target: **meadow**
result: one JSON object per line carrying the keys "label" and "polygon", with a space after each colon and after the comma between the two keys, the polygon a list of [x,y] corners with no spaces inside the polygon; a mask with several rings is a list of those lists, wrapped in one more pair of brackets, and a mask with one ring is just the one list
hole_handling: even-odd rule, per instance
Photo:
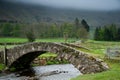
{"label": "meadow", "polygon": [[[120,61],[118,60],[114,60],[106,59],[105,56],[106,49],[110,47],[120,47],[120,42],[115,42],[101,41],[87,40],[87,41],[83,43],[79,43],[78,45],[83,46],[88,48],[90,50],[88,50],[81,48],[77,48],[77,49],[88,53],[88,54],[101,59],[105,61],[108,65],[110,69],[106,71],[100,73],[92,74],[81,75],[75,78],[71,79],[72,80],[120,80]],[[27,40],[26,39],[16,38],[0,38],[0,43],[9,42],[27,42]],[[60,38],[55,38],[51,39],[37,39],[36,42],[64,42],[64,39]],[[43,54],[42,57],[56,56],[55,54],[47,53],[48,54]],[[1,71],[4,67],[4,65],[2,64],[0,64],[0,69]],[[76,39],[69,39],[68,42],[72,42]],[[7,45],[8,49],[10,47],[13,47],[13,45]],[[0,48],[3,48],[4,47],[3,44]]]}
{"label": "meadow", "polygon": [[[0,43],[24,43],[29,41],[25,38],[0,38]],[[65,42],[64,38],[43,38],[39,39],[36,39],[35,43],[36,42]],[[73,38],[68,38],[67,42],[72,42],[76,40]]]}

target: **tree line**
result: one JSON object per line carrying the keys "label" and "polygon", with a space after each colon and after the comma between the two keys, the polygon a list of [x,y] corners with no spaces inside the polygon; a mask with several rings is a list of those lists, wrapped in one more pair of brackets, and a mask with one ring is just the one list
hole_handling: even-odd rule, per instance
{"label": "tree line", "polygon": [[39,23],[35,24],[28,24],[12,23],[1,23],[0,26],[0,36],[3,37],[24,37],[31,38],[32,35],[34,39],[35,38],[53,38],[64,37],[67,41],[67,38],[78,38],[76,39],[82,38],[86,38],[88,37],[88,33],[90,29],[89,25],[87,23],[84,19],[80,21],[78,18],[76,18],[73,23],[69,23],[67,22],[60,24],[55,23],[51,24],[46,23],[44,22],[45,23],[42,22],[38,24]]}
{"label": "tree line", "polygon": [[101,27],[97,27],[95,31],[94,38],[95,40],[104,41],[120,41],[120,28],[119,28],[114,24],[112,24],[107,26]]}

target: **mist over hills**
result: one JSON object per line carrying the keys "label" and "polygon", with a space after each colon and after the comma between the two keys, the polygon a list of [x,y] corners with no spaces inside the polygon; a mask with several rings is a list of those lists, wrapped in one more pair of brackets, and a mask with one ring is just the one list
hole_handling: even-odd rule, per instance
{"label": "mist over hills", "polygon": [[119,17],[120,11],[91,11],[79,10],[67,9],[53,8],[48,6],[36,5],[36,6],[34,5],[18,3],[7,2],[5,1],[0,1],[0,20],[11,20],[20,22],[25,23],[38,23],[42,22],[53,23],[59,23],[70,22],[74,22],[74,21],[76,17],[80,19],[79,20],[85,19],[90,26],[92,27],[103,26],[107,24],[111,24],[113,23],[119,26],[120,26],[120,15]]}

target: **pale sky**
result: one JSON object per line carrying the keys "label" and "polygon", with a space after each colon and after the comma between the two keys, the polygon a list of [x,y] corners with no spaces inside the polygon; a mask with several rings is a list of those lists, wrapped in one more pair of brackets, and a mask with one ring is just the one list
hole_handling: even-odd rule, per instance
{"label": "pale sky", "polygon": [[19,2],[28,3],[26,4],[30,3],[28,4],[42,5],[54,7],[61,8],[78,9],[89,10],[99,10],[97,11],[101,10],[105,11],[106,9],[106,11],[113,10],[120,10],[120,0],[9,0],[7,1]]}

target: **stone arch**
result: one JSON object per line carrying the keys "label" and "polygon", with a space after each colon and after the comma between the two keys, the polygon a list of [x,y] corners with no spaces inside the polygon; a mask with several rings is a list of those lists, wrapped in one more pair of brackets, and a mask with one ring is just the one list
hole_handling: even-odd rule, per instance
{"label": "stone arch", "polygon": [[[66,59],[71,63],[79,70],[83,73],[85,74],[88,73],[94,73],[104,71],[108,69],[108,68],[105,63],[102,63],[104,62],[100,60],[88,55],[89,54],[85,54],[84,52],[76,50],[76,49],[70,47],[63,44],[57,43],[51,43],[41,42],[37,43],[38,42],[34,43],[30,43],[15,47],[7,50],[7,55],[8,63],[7,61],[8,67],[9,67],[13,65],[14,67],[13,63],[16,63],[18,61],[23,62],[21,61],[20,61],[22,57],[25,57],[25,55],[31,55],[31,56],[36,54],[35,58],[36,57],[38,56],[37,52],[40,52],[39,55],[46,52],[50,52],[55,53],[59,55],[59,57]],[[27,61],[29,62],[34,58],[30,59],[29,57],[30,60]],[[27,66],[29,65],[24,65]],[[19,64],[21,64],[20,62]]]}
{"label": "stone arch", "polygon": [[9,69],[13,67],[14,68],[18,71],[21,70],[26,69],[30,67],[30,63],[37,57],[42,54],[46,53],[46,51],[33,51],[35,52],[30,52],[26,54],[23,55],[17,59],[15,59],[17,60],[13,62],[9,67]]}

